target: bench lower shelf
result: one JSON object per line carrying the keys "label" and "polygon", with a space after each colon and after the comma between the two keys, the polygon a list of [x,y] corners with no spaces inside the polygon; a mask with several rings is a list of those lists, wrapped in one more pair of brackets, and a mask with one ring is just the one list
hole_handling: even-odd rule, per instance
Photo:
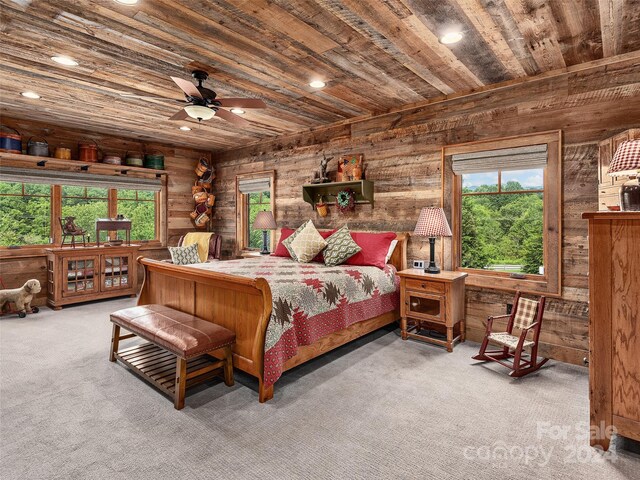
{"label": "bench lower shelf", "polygon": [[[144,343],[120,351],[115,354],[116,359],[128,366],[132,371],[170,396],[175,397],[176,356],[156,345],[151,343]],[[207,355],[187,360],[187,374],[186,389],[215,377],[223,375],[224,362]]]}

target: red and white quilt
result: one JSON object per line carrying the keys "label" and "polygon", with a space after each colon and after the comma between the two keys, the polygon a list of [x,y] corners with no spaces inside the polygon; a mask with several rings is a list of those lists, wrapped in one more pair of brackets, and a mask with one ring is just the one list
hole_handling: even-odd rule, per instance
{"label": "red and white quilt", "polygon": [[288,258],[265,256],[257,258],[197,264],[193,267],[229,274],[253,278],[262,277],[268,282],[272,292],[273,308],[265,339],[264,378],[265,384],[269,386],[276,382],[283,372],[284,363],[295,355],[300,345],[310,345],[322,337],[345,328],[355,323],[375,317],[399,307],[399,280],[394,266],[388,265],[383,269],[367,266],[340,265],[331,268],[319,263],[299,263]]}

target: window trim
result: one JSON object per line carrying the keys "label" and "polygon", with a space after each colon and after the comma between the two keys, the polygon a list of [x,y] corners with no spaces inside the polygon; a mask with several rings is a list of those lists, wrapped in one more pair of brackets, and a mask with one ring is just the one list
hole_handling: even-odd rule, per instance
{"label": "window trim", "polygon": [[[239,185],[240,181],[243,180],[258,178],[270,178],[270,202],[271,210],[275,218],[276,214],[275,207],[275,181],[276,175],[275,170],[262,171],[236,175],[236,245],[235,252],[238,257],[245,252],[256,251],[247,248],[247,222],[246,213],[248,210],[247,197],[240,192]],[[273,250],[275,235],[275,230],[270,233],[270,250]]]}
{"label": "window trim", "polygon": [[546,143],[548,155],[547,166],[544,170],[543,212],[544,217],[543,238],[544,262],[544,275],[527,274],[523,279],[512,278],[509,272],[497,272],[475,269],[468,269],[461,267],[461,233],[462,177],[453,173],[450,169],[447,173],[451,175],[453,196],[452,194],[451,215],[452,223],[451,262],[452,270],[465,272],[469,274],[466,280],[466,285],[484,288],[509,291],[519,290],[526,293],[541,294],[553,297],[560,297],[562,290],[562,158],[562,131],[552,131],[512,137],[480,141],[442,147],[443,196],[446,159],[456,154],[525,146]]}

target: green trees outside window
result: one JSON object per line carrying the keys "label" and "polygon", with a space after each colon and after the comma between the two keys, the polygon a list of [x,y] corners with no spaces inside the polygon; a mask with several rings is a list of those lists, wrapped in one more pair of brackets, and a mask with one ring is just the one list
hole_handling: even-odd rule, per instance
{"label": "green trees outside window", "polygon": [[[95,239],[95,222],[97,218],[108,218],[108,188],[103,188],[72,186],[62,186],[62,199],[61,218],[71,216],[75,217],[75,224],[86,231],[93,241]],[[106,241],[107,237],[107,232],[102,232],[100,241]]]}
{"label": "green trees outside window", "polygon": [[0,182],[0,246],[11,246],[40,245],[49,244],[51,233],[50,219],[51,215],[51,186],[35,184]]}
{"label": "green trees outside window", "polygon": [[247,224],[247,240],[248,238],[247,248],[252,249],[261,249],[263,236],[261,230],[254,230],[252,227],[258,212],[271,210],[271,200],[269,191],[253,193],[247,194],[248,221]]}
{"label": "green trees outside window", "polygon": [[153,240],[157,238],[156,223],[156,210],[155,193],[151,191],[129,190],[118,190],[117,197],[117,212],[132,221],[131,239],[140,241],[143,240]]}
{"label": "green trees outside window", "polygon": [[502,171],[463,175],[461,242],[461,267],[468,268],[531,274],[542,274],[544,266],[543,228],[544,222],[543,195],[543,169],[500,172]]}

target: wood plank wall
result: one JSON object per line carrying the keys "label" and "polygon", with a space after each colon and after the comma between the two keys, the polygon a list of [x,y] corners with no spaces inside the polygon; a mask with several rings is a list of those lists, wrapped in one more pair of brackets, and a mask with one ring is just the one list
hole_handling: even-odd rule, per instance
{"label": "wood plank wall", "polygon": [[[3,117],[2,123],[18,130],[22,135],[24,148],[29,137],[44,137],[49,144],[52,154],[56,146],[65,146],[72,149],[72,158],[77,158],[77,145],[79,141],[94,140],[103,152],[124,155],[127,151],[144,152],[162,152],[165,156],[165,168],[168,172],[167,181],[167,232],[169,245],[176,245],[180,236],[195,229],[188,213],[193,210],[191,187],[195,178],[194,169],[199,158],[203,156],[211,158],[210,152],[200,151],[184,147],[139,141],[94,133],[88,131],[74,130],[36,122]],[[30,278],[37,278],[46,289],[46,258],[40,254],[36,256],[3,258],[0,251],[0,273],[5,284],[12,287],[21,285]],[[168,258],[167,248],[142,249],[142,255],[159,259]],[[37,305],[43,305],[46,300],[46,291],[37,296]],[[142,275],[138,276],[142,282]]]}
{"label": "wood plank wall", "polygon": [[[563,298],[548,301],[542,337],[542,353],[560,360],[579,364],[588,351],[588,259],[587,223],[579,218],[582,212],[597,210],[597,142],[620,131],[640,125],[640,59],[622,56],[617,61],[569,70],[526,83],[516,83],[411,109],[338,124],[214,155],[217,171],[217,205],[213,229],[223,236],[223,255],[230,257],[235,250],[235,174],[276,169],[276,219],[279,226],[296,227],[310,217],[318,227],[336,227],[347,223],[351,229],[409,231],[413,229],[421,207],[441,205],[441,149],[442,145],[559,129],[564,133],[563,168]],[[337,157],[349,153],[364,153],[367,179],[375,181],[375,207],[357,206],[355,213],[340,216],[332,206],[329,216],[321,218],[302,200],[301,185],[309,181],[323,154],[335,157],[329,168],[335,171]],[[479,341],[484,331],[484,321],[489,314],[501,314],[514,294],[499,291],[467,289],[468,338]],[[410,241],[409,260],[427,258],[428,254],[420,242]]]}

